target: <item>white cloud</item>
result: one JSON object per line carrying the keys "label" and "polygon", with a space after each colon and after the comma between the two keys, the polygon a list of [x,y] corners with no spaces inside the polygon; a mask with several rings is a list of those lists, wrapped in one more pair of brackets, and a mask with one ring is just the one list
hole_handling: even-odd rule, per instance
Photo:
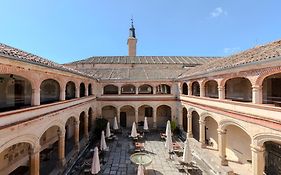
{"label": "white cloud", "polygon": [[234,47],[230,48],[224,48],[224,53],[227,54],[231,54],[236,53],[240,51],[240,47]]}
{"label": "white cloud", "polygon": [[228,14],[226,10],[225,10],[220,7],[218,7],[214,9],[210,14],[211,17],[215,18],[220,16],[223,15],[227,16],[227,14]]}

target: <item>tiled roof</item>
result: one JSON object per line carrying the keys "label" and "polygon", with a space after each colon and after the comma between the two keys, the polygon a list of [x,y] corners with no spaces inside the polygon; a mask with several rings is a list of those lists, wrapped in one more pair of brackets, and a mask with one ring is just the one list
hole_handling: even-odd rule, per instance
{"label": "tiled roof", "polygon": [[43,66],[60,70],[69,72],[80,75],[89,77],[89,75],[71,68],[61,65],[46,59],[35,55],[10,46],[0,43],[0,56],[8,56],[9,58],[27,62]]}
{"label": "tiled roof", "polygon": [[94,69],[84,69],[82,70],[88,74],[89,74],[95,78],[103,80],[153,80],[170,79],[174,79],[178,77],[178,75],[186,71],[186,69],[182,68],[183,69],[178,68],[174,68],[172,72],[171,69],[155,68],[116,68],[112,67],[114,68]]}
{"label": "tiled roof", "polygon": [[232,55],[223,59],[214,60],[210,62],[193,68],[187,71],[178,77],[181,78],[195,76],[199,76],[203,74],[207,74],[208,73],[221,71],[241,66],[241,65],[245,65],[258,62],[265,61],[273,60],[274,59],[281,56],[281,40],[280,40],[265,44],[267,45],[258,46],[254,48]]}
{"label": "tiled roof", "polygon": [[182,56],[137,56],[133,57],[127,56],[97,56],[95,57],[91,57],[87,59],[82,60],[69,63],[70,64],[88,63],[95,64],[180,64],[195,65],[202,64],[215,59],[219,57],[202,57]]}

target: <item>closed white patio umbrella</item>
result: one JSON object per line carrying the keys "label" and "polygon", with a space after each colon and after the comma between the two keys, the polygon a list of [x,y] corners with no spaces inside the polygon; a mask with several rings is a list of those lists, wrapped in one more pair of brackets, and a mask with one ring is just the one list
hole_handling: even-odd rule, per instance
{"label": "closed white patio umbrella", "polygon": [[111,136],[110,127],[110,122],[107,122],[106,133],[106,138],[107,138]]}
{"label": "closed white patio umbrella", "polygon": [[171,131],[170,121],[168,121],[167,124],[166,132],[167,136],[165,144],[165,146],[168,150],[170,152],[174,151],[173,150],[172,136]]}
{"label": "closed white patio umbrella", "polygon": [[137,133],[136,126],[135,122],[133,122],[131,133],[131,137],[135,138],[136,136],[137,138]]}
{"label": "closed white patio umbrella", "polygon": [[189,145],[188,139],[186,139],[186,141],[184,143],[184,148],[183,157],[182,161],[186,163],[190,163],[191,161],[192,156],[191,151]]}
{"label": "closed white patio umbrella", "polygon": [[104,150],[107,151],[108,149],[107,145],[105,140],[104,131],[102,131],[101,136],[100,146],[100,150]]}
{"label": "closed white patio umbrella", "polygon": [[99,173],[100,169],[100,163],[99,158],[98,149],[99,148],[95,147],[94,152],[92,164],[91,171],[92,174],[96,174]]}
{"label": "closed white patio umbrella", "polygon": [[168,126],[170,126],[170,120],[168,120],[166,126],[166,132],[165,133],[167,137],[168,134]]}
{"label": "closed white patio umbrella", "polygon": [[144,175],[144,166],[140,164],[138,167],[138,170],[137,175]]}
{"label": "closed white patio umbrella", "polygon": [[117,121],[117,119],[118,118],[114,117],[114,121],[113,128],[114,130],[118,130],[119,129]]}
{"label": "closed white patio umbrella", "polygon": [[147,117],[145,117],[144,124],[143,130],[144,128],[144,130],[148,130],[149,129],[148,126]]}

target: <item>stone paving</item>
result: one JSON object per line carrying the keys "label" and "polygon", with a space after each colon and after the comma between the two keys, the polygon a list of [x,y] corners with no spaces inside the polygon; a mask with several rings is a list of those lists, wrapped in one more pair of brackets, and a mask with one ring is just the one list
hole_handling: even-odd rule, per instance
{"label": "stone paving", "polygon": [[[145,151],[150,154],[153,159],[152,163],[146,169],[145,175],[178,175],[187,174],[196,175],[205,174],[198,168],[194,165],[189,167],[180,165],[178,161],[181,157],[176,156],[178,155],[173,155],[172,159],[169,159],[169,155],[167,150],[164,145],[166,143],[160,139],[159,133],[147,133],[142,141],[145,143]],[[101,171],[99,175],[137,175],[137,166],[133,163],[132,163],[130,159],[130,155],[134,153],[133,141],[124,134],[122,135],[118,135],[118,140],[108,142],[108,145],[111,151],[106,152],[103,158],[100,159],[102,163],[101,166]],[[89,169],[91,162],[91,158],[88,158],[88,160],[84,160],[89,162]],[[79,174],[88,174],[83,172],[82,172]]]}

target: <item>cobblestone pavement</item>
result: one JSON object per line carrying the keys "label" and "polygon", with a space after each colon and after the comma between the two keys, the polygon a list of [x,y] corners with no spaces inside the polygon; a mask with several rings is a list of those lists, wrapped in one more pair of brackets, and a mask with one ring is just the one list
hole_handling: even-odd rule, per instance
{"label": "cobblestone pavement", "polygon": [[[170,160],[169,155],[167,150],[164,145],[165,143],[162,139],[161,141],[159,133],[149,133],[141,140],[145,145],[145,152],[151,155],[153,159],[152,163],[146,168],[145,175],[180,175],[184,174],[199,175],[204,173],[198,168],[194,165],[188,167],[180,165],[178,161],[181,157],[183,149],[180,153],[181,155],[174,154]],[[99,175],[137,175],[137,167],[130,159],[130,155],[134,153],[133,141],[125,135],[122,135],[117,135],[118,139],[107,143],[110,150],[106,152],[104,156],[100,158],[101,163],[101,171]],[[88,158],[88,165],[88,169],[90,168],[91,158]],[[88,174],[83,172],[82,172],[82,174]]]}

